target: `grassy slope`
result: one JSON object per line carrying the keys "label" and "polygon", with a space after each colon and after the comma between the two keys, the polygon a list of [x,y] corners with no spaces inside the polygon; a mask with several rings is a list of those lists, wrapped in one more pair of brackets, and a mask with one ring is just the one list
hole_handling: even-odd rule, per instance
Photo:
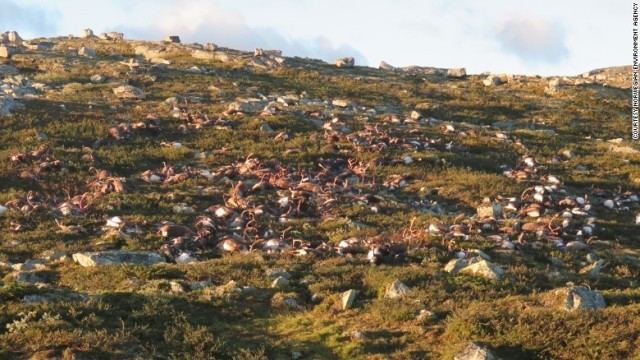
{"label": "grassy slope", "polygon": [[[464,276],[450,277],[440,270],[451,257],[441,239],[424,236],[405,262],[372,267],[360,256],[315,258],[260,253],[219,255],[195,265],[171,265],[149,268],[132,266],[83,268],[70,262],[57,263],[41,274],[60,289],[92,295],[90,301],[23,304],[22,297],[51,291],[13,282],[6,268],[0,274],[7,275],[0,290],[0,357],[15,358],[78,357],[95,358],[290,358],[293,350],[309,358],[448,358],[469,341],[486,341],[504,358],[631,358],[640,354],[638,239],[633,212],[599,214],[598,238],[615,242],[613,246],[595,246],[592,251],[608,262],[596,279],[577,274],[586,253],[561,253],[548,246],[511,253],[499,251],[489,242],[477,237],[459,246],[485,249],[510,275],[500,284]],[[22,197],[31,189],[64,198],[64,190],[77,195],[92,174],[76,149],[105,137],[113,123],[138,121],[151,112],[164,119],[162,132],[156,137],[134,132],[126,141],[108,140],[94,152],[103,161],[99,167],[130,179],[127,194],[111,194],[94,201],[88,214],[66,221],[90,229],[87,235],[60,234],[51,214],[45,211],[24,214],[10,211],[2,217],[0,256],[14,263],[36,257],[45,250],[58,249],[70,252],[101,249],[106,243],[117,248],[157,250],[162,243],[153,226],[164,219],[192,225],[196,215],[174,215],[169,197],[202,210],[220,200],[229,187],[221,180],[194,179],[179,185],[149,185],[134,178],[144,170],[161,168],[162,161],[210,169],[243,160],[251,153],[263,162],[278,156],[283,163],[316,171],[319,158],[344,158],[355,152],[353,143],[341,142],[328,149],[318,130],[302,119],[302,110],[318,110],[318,106],[300,107],[272,117],[230,116],[234,130],[205,128],[183,136],[162,100],[173,95],[191,99],[190,111],[216,116],[236,97],[307,92],[309,98],[345,99],[366,107],[383,106],[402,117],[419,107],[424,116],[481,126],[504,120],[557,131],[556,137],[529,130],[512,131],[540,159],[548,160],[564,148],[575,151],[577,158],[548,166],[548,171],[559,175],[571,191],[583,195],[591,186],[637,192],[640,184],[639,155],[621,156],[609,154],[605,144],[594,139],[628,138],[629,92],[597,85],[567,86],[554,96],[544,94],[544,81],[533,78],[495,88],[484,88],[481,77],[471,76],[464,80],[397,74],[366,68],[342,70],[314,61],[300,61],[304,66],[265,71],[238,64],[207,63],[177,52],[168,72],[130,74],[111,52],[131,56],[133,47],[126,42],[112,44],[88,40],[98,50],[99,60],[79,58],[61,52],[68,46],[78,46],[81,40],[68,40],[56,45],[60,52],[29,53],[15,57],[10,63],[51,88],[41,99],[26,101],[26,108],[0,120],[0,203]],[[527,186],[501,176],[499,165],[513,165],[523,153],[519,147],[490,139],[492,129],[480,127],[476,138],[445,134],[438,125],[384,126],[402,137],[415,128],[423,135],[459,145],[454,151],[422,151],[411,155],[422,160],[409,165],[373,165],[369,175],[382,181],[395,173],[411,179],[409,186],[393,194],[401,200],[419,195],[446,206],[453,213],[471,213],[484,196],[517,195]],[[395,238],[414,216],[418,227],[435,218],[391,201],[382,204],[383,214],[374,214],[361,204],[343,203],[333,208],[332,215],[362,221],[368,228],[345,227],[339,221],[315,220],[308,227],[304,219],[287,224],[269,224],[279,232],[290,226],[297,237],[314,242],[335,242],[353,236],[366,237],[379,234]],[[541,292],[564,285],[568,280],[602,291],[609,306],[599,312],[570,313],[543,307]],[[56,158],[68,165],[68,171],[41,172],[39,181],[19,179],[16,175],[26,167],[9,162],[11,152],[35,150],[41,143],[33,135],[43,131]],[[243,286],[255,286],[261,290],[247,295],[201,290],[177,294],[168,290],[168,281],[191,283],[207,280],[221,286],[232,280]],[[147,100],[121,102],[113,97],[110,84],[91,85],[87,77],[96,73],[124,80],[146,91]],[[120,215],[142,227],[144,232],[127,240],[104,238],[95,232],[106,216]],[[283,290],[270,289],[264,270],[283,267],[293,274],[293,285]],[[414,290],[409,297],[394,300],[382,299],[385,286],[398,277]],[[338,115],[354,130],[386,116],[343,114]],[[360,290],[354,310],[341,311],[339,293],[352,288]],[[264,119],[276,131],[290,132],[294,139],[280,143],[258,128]],[[193,74],[185,70],[196,64],[214,70],[216,74]],[[180,141],[189,151],[159,147],[161,141]],[[421,308],[434,312],[436,318],[421,322],[414,318]],[[293,310],[281,304],[286,297],[295,298],[305,309]],[[551,255],[563,258],[566,265],[554,270],[546,259]],[[14,233],[7,229],[12,221],[29,226],[25,231]],[[397,159],[409,152],[395,149],[384,154],[386,159]],[[367,339],[352,340],[349,334],[358,329]],[[324,299],[318,305],[310,301],[312,293]],[[378,155],[359,153],[365,162]],[[206,151],[214,153],[203,159],[194,155]],[[438,217],[450,225],[454,215]],[[576,165],[586,165],[587,171],[574,171]],[[198,190],[213,187],[213,196]],[[86,84],[64,89],[70,82]]]}

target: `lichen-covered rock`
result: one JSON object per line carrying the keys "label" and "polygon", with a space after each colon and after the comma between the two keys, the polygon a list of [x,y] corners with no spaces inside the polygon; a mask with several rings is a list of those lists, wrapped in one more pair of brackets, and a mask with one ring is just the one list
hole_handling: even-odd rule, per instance
{"label": "lichen-covered rock", "polygon": [[97,252],[90,252],[76,253],[72,255],[74,261],[84,267],[108,265],[112,265],[133,264],[150,266],[158,263],[162,263],[166,262],[165,258],[158,253],[146,251],[101,251]]}
{"label": "lichen-covered rock", "polygon": [[602,295],[595,291],[583,286],[575,286],[555,290],[550,293],[547,304],[552,306],[571,311],[585,309],[593,309],[604,308],[606,304]]}

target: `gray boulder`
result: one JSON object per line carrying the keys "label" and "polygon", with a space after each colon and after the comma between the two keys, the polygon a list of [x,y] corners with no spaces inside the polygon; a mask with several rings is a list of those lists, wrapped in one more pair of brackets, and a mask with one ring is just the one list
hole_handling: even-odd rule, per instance
{"label": "gray boulder", "polygon": [[411,292],[410,288],[400,281],[401,280],[396,279],[393,283],[390,284],[385,293],[384,298],[399,298],[404,296],[410,293]]}
{"label": "gray boulder", "polygon": [[72,255],[74,261],[84,267],[108,265],[113,265],[132,264],[149,266],[159,263],[164,263],[166,262],[164,257],[158,253],[146,251],[123,251],[116,250],[112,251],[86,252],[80,253],[76,253]]}
{"label": "gray boulder", "polygon": [[335,61],[335,63],[336,67],[341,68],[353,68],[355,64],[355,59],[352,57],[343,57],[345,58],[340,58]]}
{"label": "gray boulder", "polygon": [[162,40],[164,41],[174,43],[181,43],[180,37],[178,36],[173,35],[171,36],[167,36]]}
{"label": "gray boulder", "polygon": [[500,78],[500,77],[494,75],[490,75],[482,81],[485,86],[497,86],[501,84],[502,82]]}
{"label": "gray boulder", "polygon": [[396,69],[395,67],[391,65],[384,61],[381,61],[379,68],[380,70],[395,71]]}
{"label": "gray boulder", "polygon": [[464,68],[457,68],[453,69],[447,69],[446,76],[452,78],[462,78],[466,76],[466,69]]}
{"label": "gray boulder", "polygon": [[19,48],[15,46],[5,45],[1,45],[0,48],[0,58],[10,58],[14,55],[20,53],[20,49]]}
{"label": "gray boulder", "polygon": [[454,356],[454,360],[497,360],[496,356],[485,346],[475,342],[467,345],[463,350],[459,352]]}
{"label": "gray boulder", "polygon": [[289,280],[282,276],[278,276],[272,283],[271,286],[273,288],[283,288],[289,285]]}
{"label": "gray boulder", "polygon": [[81,35],[79,36],[82,38],[88,38],[95,37],[94,33],[93,33],[92,29],[88,28],[83,30]]}
{"label": "gray boulder", "polygon": [[357,290],[351,289],[341,294],[341,298],[342,306],[343,310],[350,309],[353,305],[357,294]]}
{"label": "gray boulder", "polygon": [[465,267],[459,271],[462,274],[468,274],[485,278],[498,281],[501,280],[504,273],[503,269],[485,260],[482,260]]}
{"label": "gray boulder", "polygon": [[0,76],[9,75],[14,75],[19,73],[19,70],[15,67],[10,65],[4,64],[0,64]]}
{"label": "gray boulder", "polygon": [[97,55],[95,50],[91,48],[85,47],[81,47],[78,51],[78,55],[87,57],[91,58],[95,58],[96,56]]}
{"label": "gray boulder", "polygon": [[104,76],[97,74],[90,76],[90,78],[91,82],[95,84],[99,84],[104,82],[106,80]]}
{"label": "gray boulder", "polygon": [[0,96],[0,115],[10,115],[10,111],[14,109],[19,109],[24,108],[24,105],[15,101],[10,97],[9,96],[5,97]]}
{"label": "gray boulder", "polygon": [[575,286],[571,287],[558,289],[551,292],[549,301],[547,303],[552,306],[571,311],[586,309],[593,309],[604,308],[606,305],[603,296],[597,292],[583,286]]}
{"label": "gray boulder", "polygon": [[16,31],[9,31],[7,34],[8,41],[14,43],[20,42],[23,40]]}
{"label": "gray boulder", "polygon": [[12,273],[12,277],[16,282],[25,283],[35,284],[40,283],[46,283],[46,281],[38,272],[24,271],[19,271]]}

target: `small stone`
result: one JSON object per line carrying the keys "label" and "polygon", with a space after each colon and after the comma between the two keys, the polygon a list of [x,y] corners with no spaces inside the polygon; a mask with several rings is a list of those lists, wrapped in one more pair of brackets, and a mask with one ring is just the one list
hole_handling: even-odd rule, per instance
{"label": "small stone", "polygon": [[291,279],[292,275],[283,269],[268,269],[266,272],[267,276],[271,279],[275,279],[281,277],[287,280]]}
{"label": "small stone", "polygon": [[600,273],[601,269],[604,264],[604,260],[600,259],[594,263],[585,267],[580,270],[580,274],[585,274],[589,277],[595,277]]}
{"label": "small stone", "polygon": [[336,67],[341,68],[353,68],[355,64],[355,59],[352,57],[345,57],[343,58],[337,59],[335,62]]}
{"label": "small stone", "polygon": [[551,299],[550,304],[571,311],[583,309],[593,309],[604,308],[606,305],[603,296],[595,291],[589,289],[583,286],[573,286],[575,287],[564,288],[556,290],[551,293]]}
{"label": "small stone", "polygon": [[36,272],[20,271],[16,271],[18,272],[15,272],[11,275],[16,282],[28,283],[35,284],[40,283],[44,283],[46,282],[44,278],[43,278]]}
{"label": "small stone", "polygon": [[145,97],[144,92],[140,89],[136,87],[129,85],[124,85],[113,89],[114,94],[119,98],[124,99],[144,99]]}
{"label": "small stone", "polygon": [[465,273],[477,276],[480,276],[489,279],[499,281],[504,274],[504,270],[501,268],[485,260],[481,260],[464,268],[460,270],[460,273]]}
{"label": "small stone", "polygon": [[573,151],[566,149],[562,151],[561,150],[560,155],[567,159],[567,160],[575,158],[576,154]]}
{"label": "small stone", "polygon": [[303,356],[302,352],[296,351],[292,351],[291,354],[292,360],[297,360],[303,357]]}
{"label": "small stone", "polygon": [[261,131],[265,132],[269,132],[273,131],[273,130],[268,123],[262,123],[261,126]]}
{"label": "small stone", "polygon": [[282,304],[287,306],[291,308],[300,309],[301,307],[297,302],[297,300],[292,298],[287,298],[282,301]]}
{"label": "small stone", "polygon": [[568,251],[575,252],[583,250],[588,248],[588,245],[581,241],[572,241],[566,244],[565,249]]}
{"label": "small stone", "polygon": [[490,75],[485,79],[483,80],[483,84],[486,86],[497,86],[501,84],[502,82],[499,76]]}
{"label": "small stone", "polygon": [[345,100],[337,99],[332,101],[332,105],[335,106],[343,108],[345,108],[349,106],[349,101]]}
{"label": "small stone", "polygon": [[420,322],[424,322],[435,319],[435,314],[429,310],[423,309],[422,308],[416,318],[416,320]]}
{"label": "small stone", "polygon": [[162,40],[166,42],[177,43],[181,43],[180,37],[178,36],[173,35],[171,36],[167,36]]}
{"label": "small stone", "polygon": [[206,288],[213,287],[214,285],[212,282],[208,281],[203,281],[189,285],[189,289],[192,291],[194,291],[201,290]]}
{"label": "small stone", "polygon": [[194,209],[191,207],[184,205],[175,205],[173,208],[173,213],[178,214],[191,214],[195,213],[195,209]]}
{"label": "small stone", "polygon": [[467,345],[463,350],[459,352],[454,356],[454,360],[496,360],[497,358],[487,347],[481,344],[473,342]]}
{"label": "small stone", "polygon": [[280,276],[273,281],[271,285],[272,288],[282,288],[288,286],[289,282],[285,277]]}
{"label": "small stone", "polygon": [[101,75],[97,74],[90,76],[90,78],[91,82],[95,84],[99,84],[104,82],[105,81],[105,77]]}
{"label": "small stone", "polygon": [[353,330],[349,335],[352,340],[363,340],[367,338],[365,334],[358,330]]}
{"label": "small stone", "polygon": [[43,259],[32,259],[28,260],[24,263],[13,264],[12,267],[15,271],[20,271],[41,270],[46,269],[46,265],[47,261]]}
{"label": "small stone", "polygon": [[399,298],[404,296],[410,293],[411,292],[410,288],[400,281],[401,280],[396,279],[393,283],[390,284],[385,293],[384,298]]}
{"label": "small stone", "polygon": [[614,209],[615,207],[615,202],[613,200],[609,199],[608,199],[603,202],[603,204],[604,206],[609,209]]}
{"label": "small stone", "polygon": [[95,50],[91,48],[85,47],[81,47],[78,51],[78,55],[87,57],[91,58],[95,58],[96,56],[97,55]]}
{"label": "small stone", "polygon": [[357,290],[351,289],[341,294],[341,298],[342,306],[343,310],[350,309],[353,305],[357,294]]}
{"label": "small stone", "polygon": [[180,255],[175,258],[176,263],[181,264],[188,264],[198,262],[198,259],[192,256],[187,252],[181,252]]}
{"label": "small stone", "polygon": [[453,259],[446,264],[444,270],[452,275],[457,275],[460,271],[461,270],[469,265],[468,261],[464,259]]}
{"label": "small stone", "polygon": [[176,281],[172,281],[168,284],[170,284],[170,288],[172,292],[177,293],[184,293],[186,290],[183,284],[180,283]]}

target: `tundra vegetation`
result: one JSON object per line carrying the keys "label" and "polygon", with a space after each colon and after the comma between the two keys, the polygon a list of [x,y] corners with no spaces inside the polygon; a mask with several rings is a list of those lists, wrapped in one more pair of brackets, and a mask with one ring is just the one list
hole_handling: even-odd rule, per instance
{"label": "tundra vegetation", "polygon": [[447,70],[415,67],[374,69],[343,61],[341,67],[313,59],[284,57],[274,51],[243,52],[206,45],[114,39],[62,37],[32,40],[0,64],[1,104],[17,103],[0,116],[0,357],[10,359],[398,359],[453,358],[474,341],[502,359],[619,359],[640,357],[640,216],[640,154],[630,139],[630,100],[625,69],[607,69],[561,78],[497,75],[500,81],[481,75],[447,76]]}

